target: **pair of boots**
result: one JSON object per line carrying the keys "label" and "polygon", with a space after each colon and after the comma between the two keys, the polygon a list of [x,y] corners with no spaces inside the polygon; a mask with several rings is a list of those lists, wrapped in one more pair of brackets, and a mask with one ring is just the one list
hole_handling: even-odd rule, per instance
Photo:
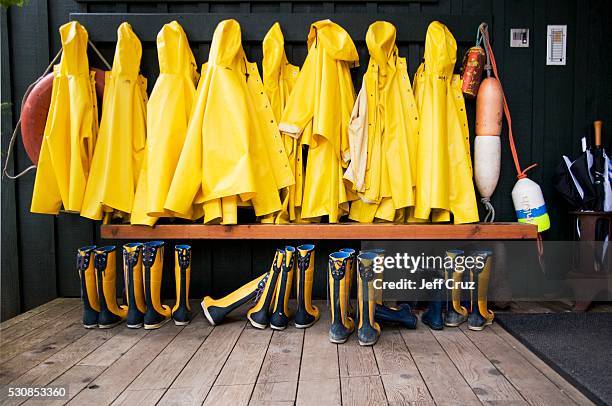
{"label": "pair of boots", "polygon": [[293,316],[295,328],[306,328],[311,326],[319,319],[319,309],[312,304],[312,288],[314,276],[314,244],[304,244],[296,248],[288,246],[283,249],[277,249],[270,270],[266,273],[248,283],[221,299],[214,299],[208,296],[203,299],[201,306],[210,324],[217,325],[232,311],[251,300],[255,299],[255,304],[247,313],[248,321],[256,328],[263,329],[270,325],[272,329],[283,330],[288,326],[291,315],[288,306],[294,272],[296,276],[296,286],[297,310]]}
{"label": "pair of boots", "polygon": [[188,325],[190,318],[190,308],[188,300],[189,283],[191,267],[191,247],[187,245],[176,245],[175,253],[176,304],[172,309],[162,304],[160,294],[162,279],[164,243],[160,240],[144,243],[131,243],[123,245],[123,264],[126,292],[127,306],[119,306],[117,302],[116,287],[115,246],[98,247],[92,246],[80,248],[77,253],[77,266],[81,282],[81,295],[84,307],[83,324],[85,328],[112,328],[127,319],[127,328],[136,328],[155,329],[161,327],[172,317],[176,325]]}
{"label": "pair of boots", "polygon": [[[375,345],[380,335],[381,329],[375,318],[377,294],[374,288],[374,281],[376,276],[373,270],[374,260],[379,254],[372,252],[363,252],[357,256],[353,249],[344,249],[329,255],[329,294],[331,305],[331,317],[332,321],[329,332],[329,338],[332,343],[340,344],[346,342],[357,326],[357,336],[360,345]],[[357,281],[358,299],[356,317],[356,324],[351,315],[349,297],[352,277],[357,270]]]}
{"label": "pair of boots", "polygon": [[[475,266],[466,267],[464,271],[458,271],[454,266],[445,271],[445,282],[454,286],[449,292],[439,292],[437,296],[446,295],[443,300],[439,297],[431,301],[427,310],[420,320],[434,330],[441,330],[444,326],[451,327],[456,327],[467,321],[469,330],[481,331],[488,325],[492,324],[494,317],[494,313],[488,309],[487,295],[492,263],[492,251],[486,250],[472,252],[471,257],[480,258],[482,266]],[[462,250],[450,250],[446,252],[446,256],[454,261],[465,254]],[[470,302],[462,302],[461,297],[462,290],[464,285],[472,285],[469,294]],[[443,310],[446,311],[443,317]]]}

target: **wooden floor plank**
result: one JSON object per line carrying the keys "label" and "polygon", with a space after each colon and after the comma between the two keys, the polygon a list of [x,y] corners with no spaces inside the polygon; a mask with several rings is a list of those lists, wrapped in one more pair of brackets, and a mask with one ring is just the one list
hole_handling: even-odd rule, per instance
{"label": "wooden floor plank", "polygon": [[126,390],[111,404],[115,406],[119,405],[124,406],[151,406],[155,405],[158,400],[164,395],[165,389],[146,389],[144,390]]}
{"label": "wooden floor plank", "polygon": [[558,387],[563,392],[566,394],[579,405],[589,406],[594,404],[594,403],[549,366],[498,324],[494,324],[490,327],[494,332],[520,354]]}
{"label": "wooden floor plank", "polygon": [[206,406],[220,406],[225,405],[238,406],[247,405],[252,391],[252,384],[247,384],[245,385],[217,386],[213,386],[203,405]]}
{"label": "wooden floor plank", "polygon": [[296,405],[299,406],[321,405],[330,406],[337,406],[341,405],[341,390],[339,376],[334,379],[314,380],[299,381],[296,399]]}
{"label": "wooden floor plank", "polygon": [[233,350],[222,369],[213,386],[255,384],[272,335],[272,330],[268,329],[262,330],[254,328],[249,324],[247,324],[236,344]]}
{"label": "wooden floor plank", "polygon": [[235,320],[216,326],[163,396],[158,404],[163,405],[201,405],[205,399],[219,373],[233,349],[245,326],[245,322]]}
{"label": "wooden floor plank", "polygon": [[108,368],[99,376],[85,389],[80,392],[69,404],[76,405],[92,404],[99,405],[107,405],[112,403],[123,391],[155,358],[174,338],[178,334],[181,332],[182,328],[174,325],[171,321],[158,330],[152,330],[145,337],[129,350]]}
{"label": "wooden floor plank", "polygon": [[305,329],[305,333],[302,356],[299,379],[301,381],[319,381],[327,379],[331,379],[339,382],[338,349],[338,345],[334,344],[329,341],[329,332],[330,316],[329,309],[320,303],[318,303],[320,314],[320,320],[309,328]]}
{"label": "wooden floor plank", "polygon": [[480,404],[479,400],[430,331],[427,327],[420,323],[416,330],[400,330],[401,334],[434,401],[439,405]]}
{"label": "wooden floor plank", "polygon": [[[65,404],[83,390],[91,385],[92,383],[106,368],[101,366],[75,365],[51,383],[50,386],[66,386],[68,389],[69,400],[47,400],[32,398],[25,402],[24,405],[33,406],[60,406]],[[97,405],[95,402],[90,405]]]}
{"label": "wooden floor plank", "polygon": [[0,324],[0,340],[3,340],[3,333],[10,327],[12,327],[26,320],[33,322],[40,319],[39,317],[33,319],[33,317],[41,314],[42,313],[60,306],[65,303],[69,303],[75,305],[75,306],[79,304],[79,299],[73,298],[57,298],[32,309],[22,313],[10,319],[6,320]]}
{"label": "wooden floor plank", "polygon": [[371,346],[360,346],[355,333],[350,336],[347,342],[338,346],[339,371],[341,377],[370,376],[375,376],[379,375],[379,371],[376,362],[373,349]]}
{"label": "wooden floor plank", "polygon": [[304,334],[304,330],[290,327],[283,331],[275,331],[270,342],[261,370],[257,379],[257,383],[294,382],[298,381]]}
{"label": "wooden floor plank", "polygon": [[513,385],[531,405],[553,405],[557,406],[574,405],[576,404],[536,368],[523,357],[513,348],[490,329],[486,329],[482,331],[472,331],[462,326],[462,330],[475,345]]}
{"label": "wooden floor plank", "polygon": [[[84,336],[70,344],[11,382],[7,386],[13,387],[36,386],[38,387],[47,386],[73,366],[84,357],[90,353],[118,333],[119,329],[98,329],[87,332]],[[22,403],[27,399],[19,399],[13,398],[8,402],[1,405],[17,405]],[[2,398],[4,398],[4,391],[2,391]]]}
{"label": "wooden floor plank", "polygon": [[118,330],[117,334],[94,351],[80,361],[77,365],[83,365],[107,367],[111,365],[147,335],[150,331],[142,329],[132,329],[126,328],[123,324],[114,328]]}
{"label": "wooden floor plank", "polygon": [[459,371],[481,401],[494,401],[498,400],[509,401],[523,401],[524,399],[512,385],[499,371],[474,345],[465,335],[461,329],[453,328],[446,328],[441,331],[431,331],[446,352]]}
{"label": "wooden floor plank", "polygon": [[355,376],[351,377],[341,377],[342,393],[342,406],[361,406],[366,405],[371,406],[388,405],[383,385],[380,376]]}
{"label": "wooden floor plank", "polygon": [[79,322],[81,314],[81,309],[69,302],[60,304],[61,308],[57,312],[49,310],[39,315],[46,318],[44,320],[20,323],[8,329],[2,333],[2,341],[0,344],[0,363],[5,362],[20,353],[28,350],[55,334],[66,326],[70,324]]}
{"label": "wooden floor plank", "polygon": [[434,402],[422,378],[402,337],[398,327],[385,327],[378,342],[373,348],[377,364],[389,403],[394,405],[405,404],[409,404],[413,402]]}
{"label": "wooden floor plank", "polygon": [[129,405],[132,399],[143,398],[140,404],[156,404],[166,391],[213,329],[206,320],[199,312],[194,318],[169,344],[140,374],[126,389],[113,404],[122,404]]}
{"label": "wooden floor plank", "polygon": [[297,385],[297,381],[286,381],[284,382],[277,382],[257,383],[255,386],[249,402],[249,406],[260,406],[271,405],[280,406],[284,405],[289,406],[294,404],[296,396]]}
{"label": "wooden floor plank", "polygon": [[24,374],[74,342],[85,336],[88,332],[79,324],[72,324],[67,327],[53,336],[26,351],[19,354],[3,364],[0,368],[0,385],[4,385]]}

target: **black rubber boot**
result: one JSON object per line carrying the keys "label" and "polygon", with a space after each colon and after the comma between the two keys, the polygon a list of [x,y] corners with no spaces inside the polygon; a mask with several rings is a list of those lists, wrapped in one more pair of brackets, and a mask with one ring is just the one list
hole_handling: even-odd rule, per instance
{"label": "black rubber boot", "polygon": [[126,324],[128,328],[142,328],[144,321],[144,315],[146,311],[146,307],[144,297],[144,292],[142,268],[142,243],[128,243],[123,246],[123,265],[128,307],[128,311],[126,319]]}
{"label": "black rubber boot", "polygon": [[99,310],[100,310],[98,296],[96,278],[93,257],[96,246],[88,246],[77,249],[77,270],[79,274],[81,285],[81,298],[83,306],[83,326],[88,329],[97,328],[98,324]]}
{"label": "black rubber boot", "polygon": [[189,303],[189,293],[191,266],[191,246],[187,245],[175,245],[175,274],[176,296],[176,303],[172,310],[172,315],[175,325],[184,325],[189,324],[191,317],[191,309]]}

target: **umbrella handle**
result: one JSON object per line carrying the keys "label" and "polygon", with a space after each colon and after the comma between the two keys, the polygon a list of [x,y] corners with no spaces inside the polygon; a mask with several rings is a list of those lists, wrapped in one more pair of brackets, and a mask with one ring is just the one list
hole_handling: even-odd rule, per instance
{"label": "umbrella handle", "polygon": [[599,148],[602,144],[601,139],[601,134],[602,126],[603,122],[601,120],[597,120],[592,124],[594,124],[595,138],[595,146]]}

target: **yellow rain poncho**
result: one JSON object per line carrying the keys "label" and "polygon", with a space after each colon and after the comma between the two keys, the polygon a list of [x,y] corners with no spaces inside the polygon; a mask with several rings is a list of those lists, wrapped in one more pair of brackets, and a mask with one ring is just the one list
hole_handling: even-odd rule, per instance
{"label": "yellow rain poncho", "polygon": [[255,63],[248,62],[242,46],[240,25],[234,19],[220,22],[214,33],[208,63],[202,67],[202,76],[198,85],[197,98],[180,158],[165,205],[167,209],[177,213],[185,213],[192,205],[203,203],[204,222],[220,221],[224,224],[235,224],[237,220],[237,206],[244,202],[251,202],[257,216],[264,216],[281,210],[279,190],[295,183],[273,113]]}
{"label": "yellow rain poncho", "polygon": [[101,220],[104,212],[108,213],[115,211],[129,214],[132,208],[136,186],[144,153],[146,138],[146,80],[139,73],[142,50],[141,44],[128,22],[123,22],[117,30],[118,37],[112,70],[105,75],[105,88],[99,133],[85,193],[81,215],[94,220]]}
{"label": "yellow rain poncho", "polygon": [[[284,50],[284,38],[279,23],[275,23],[264,37],[263,44],[263,62],[262,60],[264,90],[269,100],[276,121],[280,120],[284,108],[297,79],[299,68],[289,63]],[[303,175],[302,146],[299,140],[285,134],[282,139],[295,179],[295,184],[282,190],[282,210],[274,215],[269,215],[262,219],[262,223],[285,223],[299,219],[299,206],[296,213],[296,205],[300,206],[303,187]]]}
{"label": "yellow rain poncho", "polygon": [[[157,37],[157,45],[160,73],[147,104],[147,141],[143,165],[139,179],[131,217],[131,224],[153,225],[159,216],[170,216],[174,213],[169,213],[164,210],[164,204],[178,161],[185,138],[189,118],[195,99],[195,85],[198,76],[197,67],[184,30],[177,22],[173,21],[162,28]],[[196,218],[202,214],[186,209],[183,217]]]}
{"label": "yellow rain poncho", "polygon": [[420,118],[417,166],[417,189],[414,216],[418,219],[430,219],[434,221],[449,221],[452,212],[454,223],[467,223],[479,221],[472,175],[468,126],[459,75],[453,75],[457,48],[456,41],[446,26],[437,21],[430,24],[427,31],[425,44],[424,63],[419,67],[415,79],[415,92]]}
{"label": "yellow rain poncho", "polygon": [[301,217],[309,219],[328,215],[330,223],[338,222],[340,216],[348,213],[349,202],[353,197],[346,189],[343,180],[343,158],[349,154],[348,127],[355,96],[349,68],[358,65],[358,55],[354,44],[347,32],[336,24],[329,20],[322,20],[311,25],[308,37],[308,54],[297,81],[288,101],[279,126],[282,132],[296,138],[302,137],[300,142],[309,146],[301,207]]}
{"label": "yellow rain poncho", "polygon": [[419,122],[418,113],[407,70],[406,59],[398,56],[398,50],[395,44],[396,28],[388,22],[375,22],[370,26],[366,35],[366,42],[370,55],[370,60],[367,71],[363,79],[363,84],[353,111],[349,133],[351,160],[344,177],[352,183],[360,199],[352,203],[349,218],[362,222],[371,222],[375,219],[403,222],[405,208],[414,205],[414,187],[416,179],[416,161],[417,141]]}
{"label": "yellow rain poncho", "polygon": [[94,75],[89,69],[87,54],[88,34],[84,27],[74,21],[59,27],[63,53],[59,64],[55,66],[51,101],[43,137],[30,210],[35,213],[57,214],[62,207],[67,211],[79,212],[81,208],[90,166],[96,140],[98,122]]}

